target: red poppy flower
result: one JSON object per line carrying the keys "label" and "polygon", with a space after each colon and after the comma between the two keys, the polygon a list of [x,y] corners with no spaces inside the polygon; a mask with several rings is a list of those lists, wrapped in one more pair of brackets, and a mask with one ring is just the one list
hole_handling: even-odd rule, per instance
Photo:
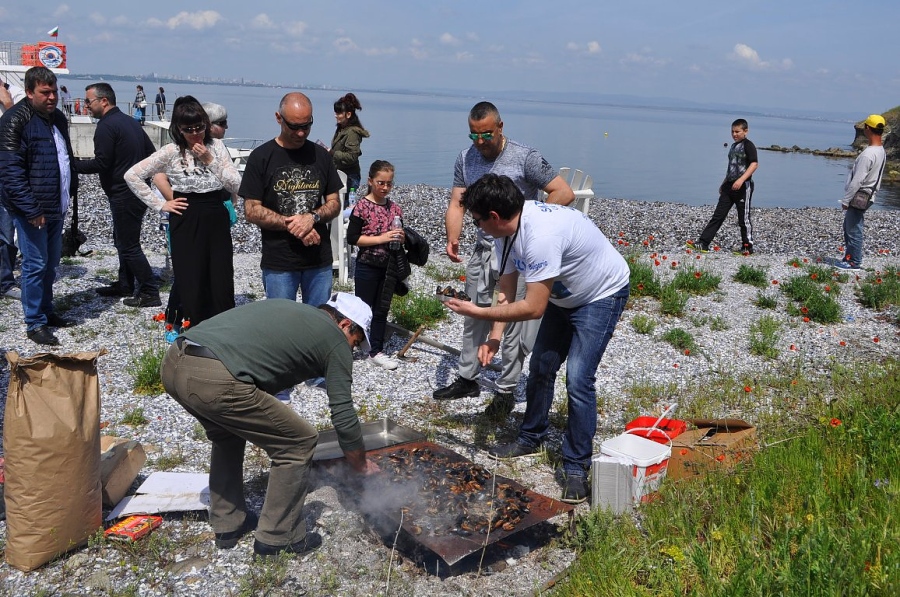
{"label": "red poppy flower", "polygon": [[648,238],[648,240],[652,241],[654,240],[654,236],[653,235],[649,235]]}
{"label": "red poppy flower", "polygon": [[808,313],[808,308],[805,306],[804,306],[800,308],[801,313],[806,314]]}
{"label": "red poppy flower", "polygon": [[723,462],[725,459],[725,455],[723,454],[718,454],[720,455],[716,456],[716,461],[721,462]]}
{"label": "red poppy flower", "polygon": [[685,349],[684,351],[684,355],[687,356],[691,355],[690,354],[690,349]]}
{"label": "red poppy flower", "polygon": [[691,249],[687,249],[686,252],[687,254],[691,254],[692,252],[692,250]]}
{"label": "red poppy flower", "polygon": [[806,263],[810,262],[809,261],[809,259],[807,258],[803,258],[803,262]]}
{"label": "red poppy flower", "polygon": [[808,323],[810,320],[810,318],[808,317],[803,317],[802,321],[805,323]]}
{"label": "red poppy flower", "polygon": [[779,283],[778,280],[772,280],[771,284],[776,285]]}
{"label": "red poppy flower", "polygon": [[812,280],[816,280],[818,276],[817,275],[816,273],[813,273],[809,275]]}
{"label": "red poppy flower", "polygon": [[630,246],[629,242],[626,241],[623,243],[625,247],[626,247]]}
{"label": "red poppy flower", "polygon": [[877,336],[876,335],[873,339],[874,344],[875,343],[879,343],[880,342],[880,338]]}
{"label": "red poppy flower", "polygon": [[637,287],[639,290],[643,290],[644,289],[644,285],[643,283],[639,283],[637,286]]}
{"label": "red poppy flower", "polygon": [[676,261],[672,261],[671,263],[671,267],[674,268],[676,268],[678,264],[678,262]]}
{"label": "red poppy flower", "polygon": [[842,347],[846,346],[846,342],[842,340],[839,343],[840,346]]}
{"label": "red poppy flower", "polygon": [[697,260],[701,259],[701,255],[697,254],[699,255],[696,255],[696,259],[699,259]]}
{"label": "red poppy flower", "polygon": [[161,312],[153,316],[153,320],[158,322],[166,320],[165,319],[165,314]]}
{"label": "red poppy flower", "polygon": [[753,389],[749,386],[745,386],[744,389],[744,390],[746,393],[750,393],[752,390]]}
{"label": "red poppy flower", "polygon": [[663,260],[667,260],[667,256],[666,255],[662,255],[661,258]]}
{"label": "red poppy flower", "polygon": [[623,237],[625,236],[625,232],[623,231],[619,231],[618,235],[619,237]]}
{"label": "red poppy flower", "polygon": [[184,319],[182,323],[182,329],[187,329],[191,324],[189,320],[188,319]]}
{"label": "red poppy flower", "polygon": [[831,291],[831,287],[828,285],[827,284],[824,288],[824,289],[826,292],[830,292]]}
{"label": "red poppy flower", "polygon": [[649,241],[646,240],[642,242],[643,246],[645,246],[645,247],[649,246]]}
{"label": "red poppy flower", "polygon": [[795,261],[791,264],[794,268],[798,268],[800,267],[799,262]]}
{"label": "red poppy flower", "polygon": [[652,259],[657,257],[657,253],[655,252],[653,253],[649,256]]}
{"label": "red poppy flower", "polygon": [[830,425],[833,427],[837,427],[841,425],[842,423],[841,419],[836,418],[832,418],[830,421]]}
{"label": "red poppy flower", "polygon": [[688,453],[688,450],[684,448],[683,447],[680,451],[680,455],[684,456],[685,455]]}
{"label": "red poppy flower", "polygon": [[654,264],[657,266],[661,265],[660,264],[660,261],[658,260],[654,260]]}
{"label": "red poppy flower", "polygon": [[173,330],[173,326],[171,323],[167,323],[165,326],[166,331],[171,331]]}
{"label": "red poppy flower", "polygon": [[702,273],[700,272],[696,272],[695,271],[694,276],[696,279],[700,279],[702,277]]}
{"label": "red poppy flower", "polygon": [[618,239],[617,242],[618,245],[623,245],[624,243],[624,241],[620,239]]}
{"label": "red poppy flower", "polygon": [[881,284],[882,282],[882,278],[878,277],[880,278],[876,278],[875,283],[877,284]]}
{"label": "red poppy flower", "polygon": [[795,379],[791,381],[791,385],[792,385],[796,386],[798,383],[799,382]]}
{"label": "red poppy flower", "polygon": [[679,366],[679,364],[678,363],[674,363],[673,366],[674,368],[678,368]]}
{"label": "red poppy flower", "polygon": [[720,246],[717,245],[713,247],[713,250],[716,252],[720,251]]}
{"label": "red poppy flower", "polygon": [[791,344],[789,348],[791,351],[795,351],[796,349],[795,345],[793,344]]}
{"label": "red poppy flower", "polygon": [[466,276],[464,275],[460,275],[458,279],[460,280],[458,281],[465,282],[466,280]]}

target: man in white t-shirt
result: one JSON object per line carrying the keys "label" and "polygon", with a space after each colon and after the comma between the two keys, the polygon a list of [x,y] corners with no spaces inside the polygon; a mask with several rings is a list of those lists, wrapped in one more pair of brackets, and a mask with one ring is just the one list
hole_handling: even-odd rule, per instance
{"label": "man in white t-shirt", "polygon": [[[557,374],[563,361],[567,362],[568,423],[562,446],[564,482],[562,500],[571,503],[582,502],[588,496],[587,479],[597,419],[595,377],[597,368],[629,296],[629,269],[625,260],[587,216],[576,209],[541,202],[527,201],[511,179],[488,173],[467,189],[462,201],[477,226],[494,238],[500,273],[498,304],[492,307],[481,307],[473,303],[452,299],[446,304],[454,311],[470,318],[493,321],[488,340],[479,347],[478,356],[482,364],[489,363],[499,348],[504,326],[509,322],[542,319],[531,356],[526,392],[527,406],[517,441],[489,449],[490,455],[501,459],[522,457],[538,453],[549,428],[549,416]],[[516,300],[516,288],[519,276],[524,277],[526,288],[524,298]]]}

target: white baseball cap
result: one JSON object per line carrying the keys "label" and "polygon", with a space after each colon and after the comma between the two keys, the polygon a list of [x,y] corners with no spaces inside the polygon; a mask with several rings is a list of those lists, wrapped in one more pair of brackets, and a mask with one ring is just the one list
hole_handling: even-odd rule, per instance
{"label": "white baseball cap", "polygon": [[334,308],[344,316],[361,327],[364,333],[364,340],[360,345],[360,349],[368,353],[371,348],[369,337],[370,326],[372,318],[372,310],[363,300],[356,296],[348,293],[340,292],[332,294],[326,304]]}

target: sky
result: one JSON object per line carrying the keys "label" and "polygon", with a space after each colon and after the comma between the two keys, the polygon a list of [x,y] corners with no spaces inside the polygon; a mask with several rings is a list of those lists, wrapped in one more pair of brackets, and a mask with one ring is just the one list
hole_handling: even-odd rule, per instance
{"label": "sky", "polygon": [[133,2],[95,0],[81,3],[49,3],[10,2],[0,7],[0,40],[34,42],[50,39],[46,33],[58,25],[60,42],[67,45],[68,67],[73,74],[170,75],[249,80],[286,85],[330,86],[339,89],[395,89],[472,92],[489,97],[492,92],[553,92],[565,95],[592,93],[675,99],[716,104],[866,115],[900,106],[900,70],[894,26],[900,19],[900,1],[871,0],[864,5],[844,0],[759,0],[744,3],[701,0],[553,1],[388,0],[384,2],[301,0],[191,2],[164,0]]}

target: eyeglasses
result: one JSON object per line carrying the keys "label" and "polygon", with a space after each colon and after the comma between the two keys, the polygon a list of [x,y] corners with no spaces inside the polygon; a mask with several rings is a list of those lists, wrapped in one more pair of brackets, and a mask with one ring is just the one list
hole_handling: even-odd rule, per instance
{"label": "eyeglasses", "polygon": [[374,184],[380,187],[391,188],[395,185],[393,181],[373,181]]}
{"label": "eyeglasses", "polygon": [[206,129],[206,124],[200,124],[192,126],[179,127],[180,132],[183,134],[196,134],[203,133]]}
{"label": "eyeglasses", "polygon": [[84,103],[85,106],[90,107],[90,105],[94,102],[98,102],[105,98],[100,97],[102,98],[85,98]]}
{"label": "eyeglasses", "polygon": [[311,128],[314,122],[312,118],[306,123],[292,123],[287,120],[283,115],[279,113],[282,123],[288,128],[293,131],[301,131],[299,130],[307,131]]}
{"label": "eyeglasses", "polygon": [[476,227],[481,227],[481,223],[487,219],[489,219],[484,217],[480,218],[479,218],[472,214],[472,218],[474,223]]}
{"label": "eyeglasses", "polygon": [[488,141],[492,140],[493,136],[493,132],[489,132],[485,133],[471,133],[467,136],[474,142],[480,139],[484,141]]}
{"label": "eyeglasses", "polygon": [[223,119],[223,120],[216,121],[211,123],[211,124],[219,126],[223,128],[227,128],[227,119]]}

